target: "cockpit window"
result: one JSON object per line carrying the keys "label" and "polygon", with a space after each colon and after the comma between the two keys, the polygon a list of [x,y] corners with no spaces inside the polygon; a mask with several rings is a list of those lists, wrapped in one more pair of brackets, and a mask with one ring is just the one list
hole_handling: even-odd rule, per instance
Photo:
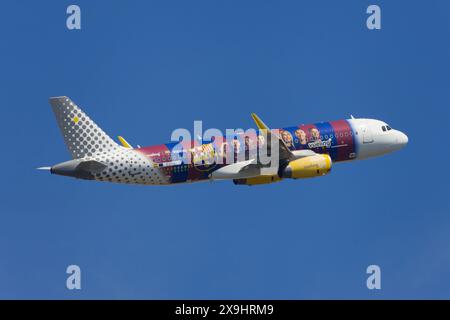
{"label": "cockpit window", "polygon": [[392,130],[392,129],[389,125],[385,126],[387,127],[387,130]]}
{"label": "cockpit window", "polygon": [[382,126],[383,133],[384,132],[386,131],[386,126]]}

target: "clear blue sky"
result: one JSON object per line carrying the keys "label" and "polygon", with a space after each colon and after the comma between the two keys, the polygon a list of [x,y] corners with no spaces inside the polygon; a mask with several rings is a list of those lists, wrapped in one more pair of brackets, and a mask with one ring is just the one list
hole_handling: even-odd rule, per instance
{"label": "clear blue sky", "polygon": [[[448,141],[450,50],[449,1],[75,1],[82,9],[82,31],[66,30],[66,1],[7,1],[1,3],[0,30],[0,96],[2,149],[0,191],[0,298],[275,298],[450,298],[450,232],[449,177],[450,150]],[[149,145],[168,142],[173,128],[192,128],[193,120],[203,120],[206,127],[247,128],[253,126],[249,113],[256,112],[272,127],[346,118],[350,116],[378,118],[409,134],[408,148],[380,158],[336,166],[328,177],[255,187],[237,186],[230,182],[204,183],[166,187],[118,185],[77,180],[52,175],[34,169],[70,159],[47,100],[49,96],[70,95],[110,136],[124,135],[131,144]],[[365,25],[367,5],[375,3],[382,7],[382,31],[369,31]],[[376,292],[366,289],[366,266],[376,264],[382,268],[382,290]],[[66,267],[74,263],[82,268],[82,291],[66,290]]]}

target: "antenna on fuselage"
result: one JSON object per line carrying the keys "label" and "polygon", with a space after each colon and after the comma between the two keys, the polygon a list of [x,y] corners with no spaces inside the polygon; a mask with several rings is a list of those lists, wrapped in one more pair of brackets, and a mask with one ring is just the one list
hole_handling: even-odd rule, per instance
{"label": "antenna on fuselage", "polygon": [[355,119],[353,115],[350,115],[351,119]]}

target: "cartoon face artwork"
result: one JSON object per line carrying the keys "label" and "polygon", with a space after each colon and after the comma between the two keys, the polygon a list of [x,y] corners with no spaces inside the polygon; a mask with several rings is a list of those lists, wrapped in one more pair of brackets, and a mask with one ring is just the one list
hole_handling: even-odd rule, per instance
{"label": "cartoon face artwork", "polygon": [[307,143],[307,139],[306,134],[302,129],[296,129],[294,135],[295,133],[296,139],[297,139],[299,144],[304,145]]}

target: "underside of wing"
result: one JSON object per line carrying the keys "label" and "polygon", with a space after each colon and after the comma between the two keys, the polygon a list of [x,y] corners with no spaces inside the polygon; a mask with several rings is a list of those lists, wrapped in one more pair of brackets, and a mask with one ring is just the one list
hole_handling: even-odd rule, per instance
{"label": "underside of wing", "polygon": [[211,179],[238,179],[259,176],[261,173],[261,167],[256,163],[256,159],[239,162],[225,166],[219,169],[214,171],[211,175]]}

